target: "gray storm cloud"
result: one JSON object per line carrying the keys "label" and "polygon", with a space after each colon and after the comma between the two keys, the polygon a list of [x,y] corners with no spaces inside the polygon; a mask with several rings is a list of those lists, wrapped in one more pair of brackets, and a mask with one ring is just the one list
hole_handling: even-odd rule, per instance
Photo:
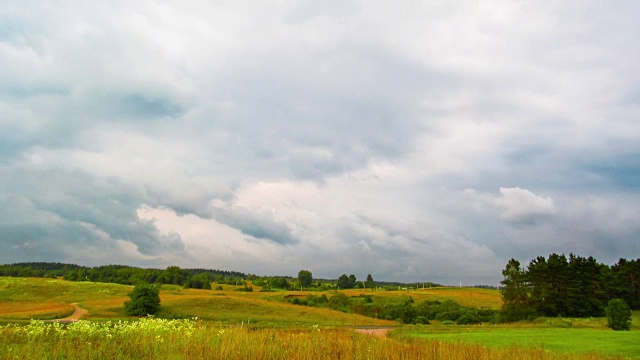
{"label": "gray storm cloud", "polygon": [[387,280],[495,283],[510,256],[526,260],[553,252],[574,252],[608,262],[640,255],[635,217],[640,211],[638,96],[640,47],[637,40],[640,8],[632,2],[575,8],[563,3],[537,4],[492,2],[421,4],[403,7],[355,2],[267,4],[156,2],[64,2],[51,6],[8,0],[0,6],[0,241],[4,247],[0,261],[70,261],[85,264],[119,263],[160,267],[171,265],[222,268],[266,274],[294,274],[301,268],[310,268],[316,276],[335,277],[345,272]]}

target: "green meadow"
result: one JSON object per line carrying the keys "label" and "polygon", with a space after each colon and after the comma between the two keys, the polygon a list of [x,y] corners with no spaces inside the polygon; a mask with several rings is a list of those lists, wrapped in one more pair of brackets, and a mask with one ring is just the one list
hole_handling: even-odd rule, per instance
{"label": "green meadow", "polygon": [[476,344],[494,348],[508,348],[516,346],[528,349],[542,349],[559,353],[589,353],[630,358],[640,358],[640,331],[612,331],[607,329],[581,328],[559,328],[511,327],[503,326],[445,326],[423,327],[408,329],[403,329],[395,336],[408,338],[466,344]]}
{"label": "green meadow", "polygon": [[[162,310],[153,318],[140,319],[126,316],[123,307],[133,286],[86,282],[71,282],[58,279],[0,277],[0,332],[0,359],[101,359],[167,358],[184,359],[336,359],[458,359],[581,359],[640,358],[640,313],[634,312],[632,331],[615,332],[607,328],[605,318],[572,319],[554,318],[540,318],[530,322],[462,326],[432,321],[432,325],[401,325],[397,322],[379,319],[317,307],[295,305],[284,301],[287,295],[305,296],[309,294],[333,296],[336,292],[306,292],[296,291],[268,292],[240,292],[236,286],[224,285],[221,290],[205,290],[187,289],[173,285],[163,285],[160,292]],[[465,306],[494,309],[500,308],[501,298],[496,290],[459,288],[435,288],[402,291],[340,290],[353,300],[369,294],[375,304],[397,304],[410,296],[416,301],[452,299]],[[68,324],[43,321],[68,317],[75,309],[73,303],[88,311],[83,321]],[[385,338],[357,333],[356,327],[394,328]]]}

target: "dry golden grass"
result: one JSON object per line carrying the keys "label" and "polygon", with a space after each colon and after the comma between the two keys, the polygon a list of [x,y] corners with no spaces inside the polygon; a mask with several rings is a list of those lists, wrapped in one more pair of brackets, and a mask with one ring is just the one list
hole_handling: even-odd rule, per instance
{"label": "dry golden grass", "polygon": [[382,297],[393,299],[400,299],[404,297],[410,296],[417,302],[429,300],[437,300],[442,301],[448,299],[454,300],[463,306],[477,308],[500,309],[502,303],[502,299],[499,291],[495,290],[475,288],[440,287],[436,288],[432,288],[392,291],[388,291],[380,290],[374,291],[367,289],[357,289],[342,291],[349,296],[356,297],[362,294],[367,295],[371,295],[375,298]]}
{"label": "dry golden grass", "polygon": [[83,301],[79,305],[88,310],[91,318],[93,319],[102,318],[121,318],[126,316],[124,312],[124,302],[130,299],[127,297],[120,298],[115,298]]}
{"label": "dry golden grass", "polygon": [[190,295],[169,295],[161,296],[162,308],[160,316],[187,318],[196,317],[222,323],[238,324],[244,322],[258,325],[279,326],[291,326],[321,324],[325,326],[368,325],[388,326],[397,324],[395,322],[339,312],[330,309],[291,305],[286,303],[269,301],[241,293],[229,293],[216,296]]}
{"label": "dry golden grass", "polygon": [[100,323],[80,322],[64,326],[53,323],[34,322],[26,326],[8,326],[0,329],[0,359],[222,359],[289,359],[293,360],[324,359],[454,359],[588,360],[608,359],[604,356],[593,354],[573,355],[547,351],[541,348],[525,349],[519,347],[495,348],[472,344],[404,339],[382,338],[359,334],[352,329],[327,329],[315,326],[295,329],[262,329],[212,326],[208,324],[186,320],[172,321],[157,319],[144,319],[136,322]]}
{"label": "dry golden grass", "polygon": [[[230,285],[222,285],[223,290],[209,290],[187,289],[174,285],[163,285],[160,293],[164,316],[168,317],[187,318],[196,316],[223,323],[240,323],[249,319],[264,324],[387,325],[391,322],[348,314],[321,308],[305,307],[282,303],[283,298],[287,295],[294,294],[302,297],[312,294],[318,296],[324,293],[331,297],[334,292],[299,291],[287,292],[259,292],[255,286],[254,292],[243,292],[235,291],[238,287]],[[85,282],[71,282],[62,280],[34,278],[0,278],[0,301],[6,304],[0,311],[0,319],[19,319],[64,317],[74,310],[69,304],[77,302],[84,308],[88,310],[92,319],[103,318],[124,318],[123,305],[133,287],[122,285]],[[434,288],[428,289],[393,291],[373,291],[365,289],[340,291],[349,296],[372,295],[375,302],[384,303],[402,301],[403,297],[410,296],[416,301],[452,299],[465,306],[493,308],[500,308],[501,298],[497,291],[482,289]]]}
{"label": "dry golden grass", "polygon": [[63,318],[70,315],[74,312],[75,306],[61,302],[28,302],[24,301],[18,302],[5,302],[0,302],[0,319],[6,320],[10,320],[14,319],[18,320],[31,319],[52,319]]}

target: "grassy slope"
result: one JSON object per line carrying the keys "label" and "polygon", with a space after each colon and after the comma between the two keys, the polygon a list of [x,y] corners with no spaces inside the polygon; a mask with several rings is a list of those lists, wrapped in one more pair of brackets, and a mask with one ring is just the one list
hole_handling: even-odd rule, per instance
{"label": "grassy slope", "polygon": [[98,297],[103,298],[111,298],[116,297],[123,298],[131,291],[131,287],[113,284],[83,283],[77,283],[60,280],[37,278],[16,278],[0,277],[0,319],[48,319],[65,317],[73,313],[74,308],[71,304]]}
{"label": "grassy slope", "polygon": [[[398,335],[447,341],[476,343],[499,348],[508,347],[514,344],[571,352],[582,351],[595,351],[608,355],[640,356],[640,312],[634,312],[633,328],[631,332],[614,332],[606,329],[606,319],[576,319],[542,318],[535,321],[503,325],[485,325],[468,327],[435,325],[420,327],[406,326]],[[197,317],[221,324],[239,324],[248,320],[252,325],[285,327],[315,325],[327,326],[362,325],[395,325],[395,323],[325,309],[292,305],[282,302],[283,297],[289,294],[304,296],[308,294],[320,295],[320,292],[237,292],[235,286],[224,286],[224,290],[217,291],[185,289],[178,286],[164,285],[161,290],[162,310],[160,317]],[[124,318],[123,305],[133,287],[121,285],[33,278],[0,278],[0,320],[39,318],[43,319],[64,317],[72,311],[70,303],[79,303],[84,308],[88,309],[92,320]],[[344,291],[348,296],[373,295],[375,304],[401,302],[405,296],[411,296],[416,301],[453,299],[465,306],[499,308],[501,301],[498,291],[483,289],[437,288],[402,291],[391,291],[351,290]]]}
{"label": "grassy slope", "polygon": [[[395,323],[326,309],[291,305],[277,301],[284,293],[237,292],[233,286],[224,286],[224,290],[219,291],[184,289],[178,286],[164,285],[161,290],[162,311],[158,316],[184,318],[197,317],[215,322],[237,324],[249,321],[253,324],[269,326],[275,325],[288,326],[315,324],[326,326],[365,325],[395,325]],[[48,319],[64,317],[73,312],[73,307],[68,304],[77,303],[89,311],[91,319],[112,318],[126,318],[122,307],[133,287],[122,285],[85,282],[72,282],[61,280],[34,278],[12,278],[0,277],[0,319],[9,320],[32,319]]]}

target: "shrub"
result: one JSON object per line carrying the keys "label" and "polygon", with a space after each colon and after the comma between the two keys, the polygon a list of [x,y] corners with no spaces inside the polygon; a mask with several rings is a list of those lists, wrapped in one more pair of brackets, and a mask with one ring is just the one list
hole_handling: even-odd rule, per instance
{"label": "shrub", "polygon": [[344,312],[348,312],[348,307],[350,304],[349,298],[343,293],[337,293],[332,296],[330,300],[329,299],[328,307],[334,310],[339,310]]}
{"label": "shrub", "polygon": [[446,321],[450,321],[452,322],[458,319],[461,315],[459,311],[455,311],[451,312],[441,312],[436,315],[436,320],[442,321],[442,322]]}
{"label": "shrub", "polygon": [[131,300],[124,303],[125,313],[132,316],[142,316],[153,315],[159,311],[160,307],[159,287],[149,284],[139,284],[134,287],[134,290],[129,295]]}
{"label": "shrub", "polygon": [[608,326],[609,327],[614,330],[630,330],[631,324],[631,312],[629,306],[621,299],[616,298],[609,301],[606,311]]}
{"label": "shrub", "polygon": [[481,324],[481,322],[476,315],[468,312],[462,315],[456,320],[456,324],[459,325],[472,325]]}

